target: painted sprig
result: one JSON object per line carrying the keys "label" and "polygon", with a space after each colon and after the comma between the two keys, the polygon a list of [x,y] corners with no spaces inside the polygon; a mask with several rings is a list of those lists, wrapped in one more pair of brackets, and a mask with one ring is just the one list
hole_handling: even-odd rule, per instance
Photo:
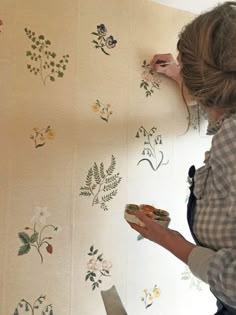
{"label": "painted sprig", "polygon": [[48,140],[53,140],[55,136],[55,134],[54,130],[52,130],[50,126],[45,127],[47,128],[43,128],[41,129],[36,127],[31,131],[33,131],[30,136],[30,140],[31,138],[34,142],[35,148],[38,148],[44,146]]}
{"label": "painted sprig", "polygon": [[85,281],[89,281],[88,280],[92,282],[92,290],[94,290],[99,287],[102,283],[102,278],[105,277],[109,277],[111,276],[110,272],[112,267],[112,263],[109,261],[104,259],[102,253],[100,254],[98,250],[94,248],[94,245],[92,245],[89,251],[88,256],[92,256],[91,257],[87,263],[87,267],[88,269],[87,273],[85,277]]}
{"label": "painted sprig", "polygon": [[103,24],[99,24],[101,25],[97,25],[97,32],[92,32],[91,34],[96,36],[97,37],[96,40],[92,40],[92,43],[96,45],[93,46],[97,49],[101,49],[102,52],[107,55],[111,55],[106,51],[107,48],[110,49],[114,48],[116,46],[117,42],[112,35],[108,36],[107,35],[107,29],[105,25]]}
{"label": "painted sprig", "polygon": [[109,117],[112,115],[111,106],[110,104],[102,105],[100,101],[99,100],[95,100],[97,101],[92,105],[92,110],[97,113],[98,113],[101,119],[107,122],[109,121]]}
{"label": "painted sprig", "polygon": [[187,266],[185,266],[185,270],[181,273],[181,280],[189,281],[189,284],[190,288],[195,288],[199,291],[203,290],[201,286],[203,282],[199,279],[194,276],[191,271]]}
{"label": "painted sprig", "polygon": [[[54,232],[58,231],[59,227],[52,224],[45,224],[38,228],[37,222],[35,222],[33,227],[28,227],[30,226],[25,227],[25,231],[17,233],[22,244],[19,249],[18,256],[21,256],[29,253],[31,249],[35,249],[39,255],[42,264],[44,260],[43,258],[43,254],[42,250],[46,251],[49,255],[53,253],[52,239],[54,238],[48,234],[50,230]],[[46,207],[35,207],[35,215],[31,221],[35,221],[39,221],[40,224],[45,223],[46,217],[50,215]]]}
{"label": "painted sprig", "polygon": [[165,162],[164,161],[164,155],[163,151],[159,150],[158,147],[163,144],[162,143],[162,136],[161,134],[155,135],[157,131],[157,127],[152,127],[148,132],[142,125],[138,130],[136,134],[136,138],[140,138],[141,136],[145,138],[144,143],[144,148],[141,154],[145,156],[145,158],[140,159],[137,165],[144,161],[147,161],[150,165],[153,170],[156,171],[158,170],[160,166],[165,165],[167,165],[169,161]]}
{"label": "painted sprig", "polygon": [[115,170],[116,164],[116,159],[112,154],[110,166],[105,170],[103,161],[99,167],[96,162],[93,165],[89,170],[86,178],[85,185],[80,188],[80,196],[92,197],[92,205],[99,205],[104,210],[108,210],[107,202],[111,201],[118,191],[117,188],[121,181],[122,177],[120,177],[119,173],[113,174]]}
{"label": "painted sprig", "polygon": [[45,295],[41,295],[32,303],[29,302],[25,299],[24,298],[20,300],[15,309],[13,315],[24,315],[22,314],[35,315],[37,314],[42,315],[54,315],[53,306],[52,304],[42,305],[44,304],[46,300],[46,296]]}
{"label": "painted sprig", "polygon": [[152,70],[149,64],[144,59],[142,66],[144,69],[142,73],[142,78],[140,86],[140,88],[144,88],[146,97],[150,96],[154,93],[154,89],[159,89],[160,85],[160,80],[158,74]]}
{"label": "painted sprig", "polygon": [[27,64],[28,70],[35,75],[39,75],[44,85],[46,85],[46,82],[49,78],[52,83],[58,78],[63,78],[65,72],[67,68],[67,65],[69,61],[69,55],[64,55],[60,58],[57,58],[57,54],[54,51],[50,50],[51,42],[50,40],[46,39],[44,35],[38,35],[34,32],[26,28],[24,30],[27,36],[32,42],[31,49],[26,52],[26,56],[30,59],[33,64]]}
{"label": "painted sprig", "polygon": [[154,300],[158,298],[159,298],[160,294],[160,290],[157,286],[156,284],[152,290],[144,289],[143,291],[144,295],[145,296],[141,297],[141,301],[143,301],[146,309],[153,305]]}

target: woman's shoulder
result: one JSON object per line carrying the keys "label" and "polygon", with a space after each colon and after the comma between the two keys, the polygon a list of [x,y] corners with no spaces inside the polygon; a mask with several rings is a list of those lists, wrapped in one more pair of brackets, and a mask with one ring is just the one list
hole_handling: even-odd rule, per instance
{"label": "woman's shoulder", "polygon": [[226,114],[222,121],[221,125],[219,129],[213,137],[213,140],[222,141],[235,140],[232,142],[236,143],[235,141],[236,137],[236,113],[228,115],[227,116]]}
{"label": "woman's shoulder", "polygon": [[226,161],[226,162],[232,160],[230,159],[236,160],[236,113],[228,116],[222,121],[222,125],[213,137],[212,139],[211,154],[213,156],[217,158],[220,158]]}

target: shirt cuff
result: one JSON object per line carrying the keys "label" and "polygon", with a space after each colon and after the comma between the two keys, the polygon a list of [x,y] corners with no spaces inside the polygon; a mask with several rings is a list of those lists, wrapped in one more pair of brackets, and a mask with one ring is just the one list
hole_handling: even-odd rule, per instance
{"label": "shirt cuff", "polygon": [[211,259],[215,254],[213,250],[199,246],[196,246],[190,253],[188,259],[188,265],[192,273],[198,278],[206,283],[208,283],[208,275],[207,275],[209,263]]}

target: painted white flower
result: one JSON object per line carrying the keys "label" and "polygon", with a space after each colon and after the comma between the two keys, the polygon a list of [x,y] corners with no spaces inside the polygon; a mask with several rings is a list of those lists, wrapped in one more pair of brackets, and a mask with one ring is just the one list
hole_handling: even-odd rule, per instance
{"label": "painted white flower", "polygon": [[110,261],[104,260],[103,259],[102,265],[102,269],[105,270],[110,270],[112,267],[112,263]]}
{"label": "painted white flower", "polygon": [[38,221],[42,224],[45,224],[46,222],[46,218],[50,216],[51,214],[48,212],[47,207],[35,207],[34,210],[35,213],[31,220],[31,222],[35,222]]}

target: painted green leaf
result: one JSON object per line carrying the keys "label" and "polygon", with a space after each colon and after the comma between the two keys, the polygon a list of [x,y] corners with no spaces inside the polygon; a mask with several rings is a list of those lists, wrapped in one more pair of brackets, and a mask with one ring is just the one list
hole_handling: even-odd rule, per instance
{"label": "painted green leaf", "polygon": [[55,81],[55,78],[52,76],[50,76],[50,80],[53,81]]}
{"label": "painted green leaf", "polygon": [[20,239],[24,244],[28,244],[30,241],[30,237],[27,233],[23,232],[19,232],[21,233],[18,233],[18,235]]}
{"label": "painted green leaf", "polygon": [[137,236],[137,240],[139,241],[145,238],[140,234]]}
{"label": "painted green leaf", "polygon": [[20,256],[26,254],[30,251],[31,247],[30,244],[26,244],[22,246],[21,246],[18,252],[18,256]]}
{"label": "painted green leaf", "polygon": [[102,258],[103,254],[101,254],[96,258],[100,261],[104,260]]}
{"label": "painted green leaf", "polygon": [[39,39],[44,40],[44,35],[39,35]]}
{"label": "painted green leaf", "polygon": [[37,241],[38,237],[38,233],[36,231],[35,233],[31,235],[30,240],[31,243],[33,243]]}
{"label": "painted green leaf", "polygon": [[90,278],[90,274],[87,274],[85,278],[85,282],[86,281]]}
{"label": "painted green leaf", "polygon": [[106,52],[102,47],[101,49],[103,52],[104,53],[107,55],[111,55],[110,54]]}
{"label": "painted green leaf", "polygon": [[45,143],[41,143],[43,144],[37,144],[35,148],[41,147],[45,145]]}

